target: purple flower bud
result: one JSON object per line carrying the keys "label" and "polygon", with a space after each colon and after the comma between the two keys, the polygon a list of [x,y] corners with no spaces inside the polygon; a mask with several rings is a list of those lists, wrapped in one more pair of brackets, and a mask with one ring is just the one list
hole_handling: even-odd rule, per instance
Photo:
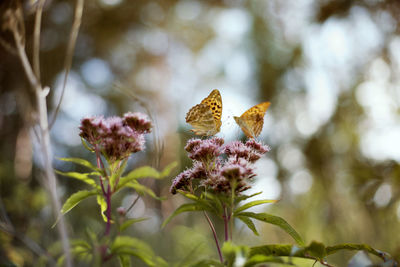
{"label": "purple flower bud", "polygon": [[224,146],[224,139],[215,137],[214,138],[202,140],[200,139],[190,139],[184,149],[188,152],[188,157],[193,160],[193,167],[179,174],[174,180],[170,190],[174,195],[178,189],[187,189],[186,187],[192,186],[192,180],[196,180],[199,182],[194,184],[216,193],[231,194],[233,189],[237,194],[250,188],[250,182],[255,175],[254,170],[253,163],[259,159],[264,154],[269,151],[269,147],[258,142],[252,139],[244,143],[238,141],[234,141]]}
{"label": "purple flower bud", "polygon": [[221,147],[223,143],[224,142],[222,138],[214,137],[214,138],[202,140],[200,139],[192,139],[188,141],[188,143],[185,148],[188,153],[188,157],[194,160],[201,161],[205,161],[205,162],[213,159],[219,156],[222,152]]}
{"label": "purple flower bud", "polygon": [[240,141],[233,141],[225,146],[224,152],[228,157],[245,158],[245,159],[249,158],[249,156],[251,152],[250,148],[246,146]]}
{"label": "purple flower bud", "polygon": [[124,123],[130,127],[133,130],[143,134],[146,133],[150,133],[153,126],[147,115],[139,112],[131,113],[133,112],[129,112],[124,114]]}
{"label": "purple flower bud", "polygon": [[192,153],[194,150],[196,148],[201,144],[202,140],[200,139],[193,138],[189,140],[188,140],[186,145],[184,149],[189,153]]}
{"label": "purple flower bud", "polygon": [[126,214],[126,209],[123,207],[119,207],[118,206],[117,211],[120,216],[125,216]]}
{"label": "purple flower bud", "polygon": [[190,174],[191,170],[186,170],[182,172],[177,176],[175,177],[170,188],[170,192],[173,194],[177,194],[177,190],[184,188],[190,184]]}
{"label": "purple flower bud", "polygon": [[261,154],[265,154],[265,153],[270,151],[270,147],[267,145],[263,145],[262,143],[258,142],[254,139],[249,139],[245,144],[246,146],[250,148],[254,151]]}
{"label": "purple flower bud", "polygon": [[[124,114],[129,118],[139,118],[138,121],[142,122],[141,127],[138,131],[129,126],[125,122],[126,118],[122,119],[123,118],[115,116],[113,117],[105,118],[101,116],[87,117],[82,119],[80,129],[80,136],[86,140],[94,149],[100,152],[111,162],[129,157],[129,155],[143,150],[145,141],[143,133],[150,131],[150,128],[146,128],[145,122],[144,118],[134,114]],[[150,122],[146,121],[147,125]]]}

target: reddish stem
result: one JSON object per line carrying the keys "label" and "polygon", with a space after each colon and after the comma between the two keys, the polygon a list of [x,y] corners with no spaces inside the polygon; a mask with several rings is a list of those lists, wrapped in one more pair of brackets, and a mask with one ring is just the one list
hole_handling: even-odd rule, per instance
{"label": "reddish stem", "polygon": [[107,205],[106,215],[107,219],[107,223],[106,228],[105,235],[108,235],[110,231],[111,223],[111,188],[109,183],[107,186],[107,192],[105,196]]}
{"label": "reddish stem", "polygon": [[[110,231],[111,223],[111,194],[112,196],[111,188],[109,182],[107,185],[107,192],[105,189],[102,176],[100,176],[100,181],[101,187],[103,194],[106,200],[107,209],[106,210],[107,223],[105,233],[105,235],[108,235]],[[97,164],[98,168],[101,168],[106,176],[107,181],[108,179],[107,174],[103,163],[101,159],[100,154],[97,148],[96,149],[95,147]]]}
{"label": "reddish stem", "polygon": [[210,227],[212,231],[213,235],[217,248],[221,264],[222,262],[223,264],[223,259],[220,247],[216,233],[215,229],[210,219],[205,211],[203,211],[203,213],[205,216]]}

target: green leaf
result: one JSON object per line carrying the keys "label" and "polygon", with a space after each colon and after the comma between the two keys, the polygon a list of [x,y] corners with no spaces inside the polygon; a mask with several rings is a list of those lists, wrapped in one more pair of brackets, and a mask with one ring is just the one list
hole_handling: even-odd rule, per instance
{"label": "green leaf", "polygon": [[186,192],[181,190],[178,190],[176,191],[185,197],[192,200],[197,201],[199,199],[196,195],[189,193]]}
{"label": "green leaf", "polygon": [[110,248],[111,249],[111,253],[120,256],[126,256],[130,255],[138,258],[148,265],[151,266],[155,266],[153,259],[155,259],[155,256],[151,248],[144,242],[139,239],[134,238],[126,236],[117,236]]}
{"label": "green leaf", "polygon": [[99,192],[96,190],[90,190],[92,191],[85,190],[81,190],[83,191],[79,191],[71,195],[66,201],[63,206],[61,210],[62,213],[65,214],[68,212],[83,200],[89,197],[97,194]]}
{"label": "green leaf", "polygon": [[61,175],[73,178],[79,180],[88,184],[95,188],[99,188],[96,183],[94,179],[90,176],[98,176],[102,175],[98,172],[85,173],[71,172],[63,172],[56,170],[55,171],[56,173]]}
{"label": "green leaf", "polygon": [[123,267],[130,267],[131,265],[131,261],[130,256],[124,255],[122,256],[121,254],[119,257],[120,266]]}
{"label": "green leaf", "polygon": [[201,195],[205,199],[202,201],[206,201],[207,207],[208,205],[211,209],[210,210],[219,216],[220,215],[224,212],[224,209],[222,204],[224,201],[225,199],[225,203],[228,205],[230,204],[227,198],[219,198],[218,195],[213,194],[209,192],[206,192]]}
{"label": "green leaf", "polygon": [[240,202],[249,198],[253,197],[262,193],[262,191],[260,192],[258,192],[248,196],[249,195],[242,195],[235,197],[235,204],[239,203]]}
{"label": "green leaf", "polygon": [[200,196],[204,198],[200,198],[193,194],[178,190],[179,193],[195,202],[200,206],[201,206],[207,211],[214,213],[218,215],[222,214],[222,206],[219,200],[220,199],[211,198],[207,198],[207,196],[212,196],[212,195],[208,193],[207,194],[203,194]]}
{"label": "green leaf", "polygon": [[[122,175],[122,174],[126,167],[128,161],[127,160],[123,160],[121,165],[117,164],[115,164],[115,165],[111,172],[112,174],[110,178],[110,183],[112,191],[117,185],[118,180]],[[120,162],[119,160],[118,162]],[[115,170],[116,169],[118,170]]]}
{"label": "green leaf", "polygon": [[249,247],[247,246],[237,246],[230,242],[225,242],[222,247],[222,252],[224,256],[226,266],[229,267],[242,265],[242,263],[237,262],[240,261],[244,259],[247,259],[249,251]]}
{"label": "green leaf", "polygon": [[139,218],[135,219],[129,219],[125,221],[125,222],[120,225],[120,227],[119,227],[121,232],[123,231],[132,225],[138,222],[144,221],[150,219],[148,218]]}
{"label": "green leaf", "polygon": [[73,255],[83,261],[90,261],[92,257],[92,246],[84,240],[82,239],[74,239],[76,240],[71,240],[71,245],[72,249],[71,251]]}
{"label": "green leaf", "polygon": [[250,256],[258,255],[271,256],[303,256],[304,258],[304,249],[301,249],[301,251],[295,251],[292,249],[296,246],[291,245],[287,245],[285,244],[283,245],[268,245],[253,247],[250,250]]}
{"label": "green leaf", "polygon": [[158,171],[151,167],[147,166],[143,166],[143,167],[138,168],[130,172],[125,176],[120,178],[119,182],[115,190],[113,191],[117,191],[124,186],[132,181],[136,180],[140,178],[151,177],[156,178],[160,177]]}
{"label": "green leaf", "polygon": [[327,254],[324,244],[321,243],[316,241],[313,241],[310,245],[305,248],[307,254],[311,256],[320,260],[324,260],[322,259],[325,258]]}
{"label": "green leaf", "polygon": [[304,246],[304,242],[300,236],[283,218],[265,213],[264,213],[242,212],[235,215],[236,217],[239,216],[243,216],[252,218],[268,223],[276,225],[288,233],[300,246]]}
{"label": "green leaf", "polygon": [[[276,263],[285,264],[286,262],[282,259],[278,257],[261,255],[256,255],[249,258],[244,265],[244,267],[246,267],[261,266],[257,264],[264,263]],[[286,263],[289,265],[294,265],[292,264]],[[281,266],[280,264],[279,266]]]}
{"label": "green leaf", "polygon": [[76,158],[56,158],[62,161],[68,162],[72,162],[77,164],[88,168],[96,172],[102,173],[102,171],[94,165],[88,161],[84,159]]}
{"label": "green leaf", "polygon": [[133,181],[128,184],[127,185],[127,186],[132,188],[140,195],[148,195],[158,200],[162,200],[162,198],[158,197],[154,192],[153,190],[152,190],[148,187],[144,185],[143,185],[136,181]]}
{"label": "green leaf", "polygon": [[360,250],[365,251],[381,258],[386,261],[390,256],[390,255],[384,252],[377,250],[373,248],[369,245],[365,244],[345,243],[332,246],[328,246],[326,247],[326,251],[327,255],[330,255],[335,253],[341,250]]}
{"label": "green leaf", "polygon": [[104,196],[99,194],[98,196],[97,194],[97,202],[100,207],[101,215],[105,223],[106,222],[108,221],[107,217],[105,213],[107,209],[107,204],[105,199]]}
{"label": "green leaf", "polygon": [[247,217],[243,216],[237,216],[235,217],[239,219],[244,223],[245,223],[250,230],[252,230],[255,235],[259,236],[259,234],[252,220]]}
{"label": "green leaf", "polygon": [[185,203],[187,204],[183,204],[179,207],[165,220],[161,226],[161,228],[164,228],[166,224],[168,224],[171,219],[180,214],[184,212],[195,211],[200,211],[204,210],[204,207],[201,206],[196,203]]}
{"label": "green leaf", "polygon": [[260,205],[266,203],[275,203],[278,201],[276,200],[256,200],[245,204],[235,209],[234,214],[236,214],[240,212],[250,208],[254,206]]}
{"label": "green leaf", "polygon": [[167,165],[159,175],[160,180],[161,179],[166,177],[170,175],[170,173],[178,164],[179,163],[175,161]]}

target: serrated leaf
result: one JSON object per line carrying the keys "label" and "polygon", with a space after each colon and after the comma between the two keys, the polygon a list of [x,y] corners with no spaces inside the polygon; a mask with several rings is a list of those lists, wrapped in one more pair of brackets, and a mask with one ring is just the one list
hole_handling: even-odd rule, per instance
{"label": "serrated leaf", "polygon": [[166,166],[159,175],[160,180],[161,179],[166,177],[170,175],[170,173],[178,164],[179,163],[175,161],[171,163]]}
{"label": "serrated leaf", "polygon": [[179,207],[165,220],[161,226],[161,228],[164,228],[166,224],[168,224],[171,219],[180,214],[185,212],[194,211],[202,211],[205,209],[196,203],[185,203],[187,204],[183,204]]}
{"label": "serrated leaf", "polygon": [[107,217],[105,213],[107,209],[107,204],[105,199],[103,195],[97,195],[97,202],[100,207],[101,215],[105,223],[106,222],[108,221]]}
{"label": "serrated leaf", "polygon": [[68,162],[72,162],[77,164],[88,168],[94,171],[101,173],[101,170],[97,167],[88,161],[84,159],[78,158],[56,158],[62,161]]}
{"label": "serrated leaf", "polygon": [[115,190],[113,191],[117,191],[124,186],[132,181],[142,178],[150,177],[154,178],[158,178],[159,176],[159,172],[153,168],[148,166],[145,166],[138,168],[130,172],[125,176],[121,177]]}
{"label": "serrated leaf", "polygon": [[278,201],[276,200],[256,200],[245,204],[235,209],[234,214],[234,215],[240,212],[255,206],[267,203],[275,203]]}
{"label": "serrated leaf", "polygon": [[294,229],[294,228],[289,225],[283,218],[265,213],[244,212],[239,213],[235,215],[237,216],[243,216],[252,218],[268,223],[276,225],[282,229],[290,235],[300,246],[304,246],[304,242],[300,236]]}
{"label": "serrated leaf", "polygon": [[66,201],[63,206],[61,210],[61,213],[65,214],[68,212],[77,205],[83,200],[89,197],[97,194],[99,192],[96,190],[90,190],[92,191],[85,190],[81,190],[71,195]]}
{"label": "serrated leaf", "polygon": [[237,218],[243,222],[250,230],[252,230],[255,235],[259,236],[259,234],[252,220],[247,217],[243,216],[236,216],[236,218]]}
{"label": "serrated leaf", "polygon": [[56,170],[55,171],[56,173],[61,175],[76,179],[86,183],[90,185],[95,188],[99,188],[98,187],[95,181],[91,176],[98,176],[102,175],[98,172],[85,173],[71,172],[63,172]]}
{"label": "serrated leaf", "polygon": [[138,218],[136,219],[129,219],[125,221],[125,222],[121,224],[120,229],[121,233],[123,231],[132,225],[138,222],[144,221],[150,219],[148,218]]}

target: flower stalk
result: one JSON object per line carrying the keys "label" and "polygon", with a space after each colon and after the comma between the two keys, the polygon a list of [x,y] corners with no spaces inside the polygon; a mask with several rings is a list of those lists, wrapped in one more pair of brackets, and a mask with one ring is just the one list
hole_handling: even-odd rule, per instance
{"label": "flower stalk", "polygon": [[[145,141],[144,134],[151,132],[152,124],[145,114],[139,113],[134,113],[128,112],[122,117],[115,117],[105,118],[101,116],[87,117],[81,120],[80,135],[86,142],[85,146],[91,151],[95,151],[97,166],[102,172],[99,178],[101,190],[106,203],[105,218],[106,216],[106,227],[104,235],[107,236],[110,234],[112,219],[112,203],[111,201],[114,191],[118,184],[121,173],[121,167],[131,154],[138,152],[143,150]],[[103,163],[102,156],[107,162],[107,166]],[[116,179],[111,179],[117,175]]]}

